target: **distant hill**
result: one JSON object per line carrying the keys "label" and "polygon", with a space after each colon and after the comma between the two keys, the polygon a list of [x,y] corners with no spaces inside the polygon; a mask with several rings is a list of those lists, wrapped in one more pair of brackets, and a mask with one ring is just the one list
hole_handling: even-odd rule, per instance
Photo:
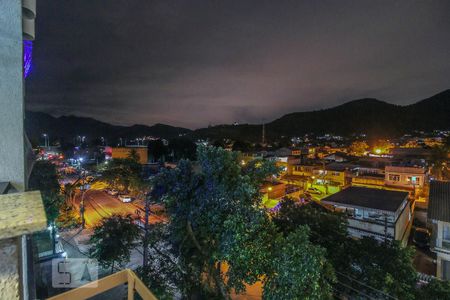
{"label": "distant hill", "polygon": [[[299,136],[309,133],[319,134],[332,133],[347,136],[353,134],[365,133],[373,137],[381,137],[394,136],[416,130],[430,131],[435,129],[450,130],[450,89],[431,97],[406,106],[401,106],[370,98],[355,100],[332,108],[314,111],[290,113],[266,124],[266,138],[271,139],[277,139],[282,136]],[[166,138],[172,138],[184,134],[192,138],[228,138],[236,140],[261,141],[262,126],[254,124],[232,125],[219,125],[192,131],[188,129],[161,124],[150,126],[141,125],[125,126],[112,125],[89,118],[70,116],[54,117],[44,113],[27,111],[26,116],[26,130],[31,140],[35,141],[39,140],[44,132],[53,137],[61,137],[70,142],[76,136],[98,137],[103,136],[110,141],[123,137],[132,138],[146,136],[152,136]]]}
{"label": "distant hill", "polygon": [[182,134],[188,134],[192,130],[161,124],[156,124],[152,126],[141,125],[125,126],[119,126],[106,123],[90,118],[71,116],[54,117],[48,114],[40,112],[36,112],[26,111],[25,128],[28,136],[32,142],[36,143],[42,139],[42,133],[48,133],[52,140],[58,138],[70,143],[75,136],[86,136],[88,140],[99,137],[104,137],[110,142],[115,141],[122,137],[133,138],[147,136],[159,137],[168,139],[176,137]]}
{"label": "distant hill", "polygon": [[[270,139],[276,139],[282,136],[298,136],[310,133],[320,134],[331,133],[347,136],[356,133],[365,133],[371,136],[394,136],[414,130],[432,130],[437,129],[450,130],[450,90],[447,90],[411,105],[404,106],[394,105],[375,99],[368,98],[351,101],[332,108],[314,111],[290,113],[266,124],[266,136]],[[262,125],[253,125],[245,124],[236,126],[230,125],[223,125],[195,130],[194,135],[201,137],[243,139],[257,141],[261,141]]]}

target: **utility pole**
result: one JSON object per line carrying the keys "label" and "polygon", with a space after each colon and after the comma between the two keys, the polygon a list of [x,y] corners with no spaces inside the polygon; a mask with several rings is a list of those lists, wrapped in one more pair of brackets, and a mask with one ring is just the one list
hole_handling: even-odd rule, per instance
{"label": "utility pole", "polygon": [[81,158],[78,159],[79,172],[80,172],[79,176],[79,180],[81,184],[80,189],[81,193],[80,206],[80,210],[81,222],[82,229],[85,229],[85,219],[84,214],[85,210],[84,203],[84,198],[85,188],[84,190],[85,181],[84,174],[81,167]]}
{"label": "utility pole", "polygon": [[144,226],[144,230],[143,251],[143,265],[144,269],[148,264],[148,248],[149,228],[149,224],[150,206],[150,202],[152,198],[151,192],[147,192],[145,198],[145,207]]}

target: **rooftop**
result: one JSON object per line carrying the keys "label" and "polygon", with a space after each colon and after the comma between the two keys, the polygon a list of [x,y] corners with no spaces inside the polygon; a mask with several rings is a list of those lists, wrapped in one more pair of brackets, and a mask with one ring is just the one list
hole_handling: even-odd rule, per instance
{"label": "rooftop", "polygon": [[425,174],[426,171],[425,168],[417,166],[399,166],[394,165],[390,166],[386,166],[385,169],[386,172],[390,172],[407,173],[421,174]]}
{"label": "rooftop", "polygon": [[408,192],[402,192],[370,188],[360,187],[350,187],[345,189],[322,200],[323,203],[328,204],[375,209],[392,212],[396,212],[408,196]]}
{"label": "rooftop", "polygon": [[430,190],[428,210],[428,219],[432,219],[446,222],[450,222],[450,182],[438,181],[435,180],[430,182]]}

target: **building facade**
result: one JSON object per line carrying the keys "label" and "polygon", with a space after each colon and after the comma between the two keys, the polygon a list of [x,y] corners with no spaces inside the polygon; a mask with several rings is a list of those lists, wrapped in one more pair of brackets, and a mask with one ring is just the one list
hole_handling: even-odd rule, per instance
{"label": "building facade", "polygon": [[385,182],[386,186],[388,186],[412,190],[417,189],[422,189],[426,178],[426,170],[421,167],[414,167],[392,166],[385,166]]}
{"label": "building facade", "polygon": [[380,241],[391,240],[398,240],[405,244],[408,239],[412,221],[411,206],[409,201],[407,192],[393,191],[361,187],[350,187],[335,194],[323,199],[322,203],[328,206],[335,211],[342,212],[348,216],[348,231],[349,235],[355,238],[360,238],[365,236],[372,237]]}
{"label": "building facade", "polygon": [[436,253],[437,257],[437,272],[436,276],[441,279],[450,280],[450,182],[438,181],[430,181],[430,190],[428,210],[427,214],[428,222],[432,227],[431,250]]}

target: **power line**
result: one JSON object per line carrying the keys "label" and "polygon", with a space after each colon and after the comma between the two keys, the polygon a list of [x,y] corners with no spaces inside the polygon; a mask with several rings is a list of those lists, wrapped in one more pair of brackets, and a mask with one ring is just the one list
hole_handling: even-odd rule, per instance
{"label": "power line", "polygon": [[364,296],[367,299],[373,300],[377,300],[377,299],[370,296],[360,291],[359,291],[356,289],[341,282],[337,281],[337,283],[341,285],[354,291],[360,295]]}
{"label": "power line", "polygon": [[372,290],[380,293],[384,295],[389,298],[396,300],[397,300],[397,298],[390,295],[383,291],[376,288],[370,286],[350,276],[340,272],[336,271],[334,272],[338,274],[339,274],[345,277],[346,277],[352,281],[354,281]]}

